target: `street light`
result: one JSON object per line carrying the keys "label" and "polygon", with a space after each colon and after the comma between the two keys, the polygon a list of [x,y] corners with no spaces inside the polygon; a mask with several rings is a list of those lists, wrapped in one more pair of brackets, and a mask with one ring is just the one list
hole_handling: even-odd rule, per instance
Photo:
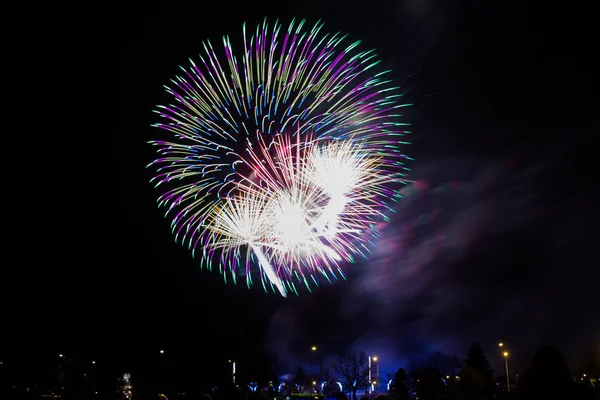
{"label": "street light", "polygon": [[[378,356],[375,356],[372,358],[375,363],[376,361],[376,381],[373,382],[374,385],[376,385],[376,382],[380,381],[379,370]],[[377,386],[377,391],[378,393],[379,389]]]}
{"label": "street light", "polygon": [[161,353],[159,354],[164,354],[164,350],[162,349],[161,348],[159,352]]}
{"label": "street light", "polygon": [[504,343],[503,345],[503,342],[499,342],[498,345],[499,347],[503,347]]}
{"label": "street light", "polygon": [[96,364],[96,362],[94,361],[92,361],[92,364]]}
{"label": "street light", "polygon": [[312,353],[315,353],[317,350],[317,346],[313,346],[311,347],[310,364],[310,372],[311,378],[313,375],[313,357]]}
{"label": "street light", "polygon": [[372,390],[372,385],[371,387],[372,381],[372,358],[370,355],[368,358],[368,379],[369,391],[371,394]]}
{"label": "street light", "polygon": [[232,380],[235,385],[236,366],[236,365],[235,361],[229,360],[229,363],[232,363]]}
{"label": "street light", "polygon": [[506,350],[503,354],[505,362],[506,375],[507,379],[507,391],[510,392],[510,380],[509,376],[508,359],[509,354]]}

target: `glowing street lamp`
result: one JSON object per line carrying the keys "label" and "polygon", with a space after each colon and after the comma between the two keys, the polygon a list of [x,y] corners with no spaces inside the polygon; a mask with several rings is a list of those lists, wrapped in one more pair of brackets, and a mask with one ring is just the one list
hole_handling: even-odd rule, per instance
{"label": "glowing street lamp", "polygon": [[164,354],[166,352],[162,349],[160,349],[159,353],[162,354]]}
{"label": "glowing street lamp", "polygon": [[506,375],[507,379],[507,389],[509,393],[510,391],[510,380],[509,375],[508,358],[509,354],[506,350],[503,354],[505,362]]}
{"label": "glowing street lamp", "polygon": [[96,364],[96,361],[92,361],[92,364]]}
{"label": "glowing street lamp", "polygon": [[315,353],[317,350],[317,346],[313,346],[311,347],[310,364],[310,371],[311,377],[313,374],[313,357],[312,353]]}
{"label": "glowing street lamp", "polygon": [[232,364],[232,380],[235,385],[236,366],[236,365],[235,361],[231,360],[228,362]]}
{"label": "glowing street lamp", "polygon": [[[378,356],[373,356],[372,359],[376,364],[376,381],[373,382],[373,386],[374,384],[375,386],[380,379],[379,373],[379,369]],[[379,391],[378,388],[377,386],[377,391]]]}

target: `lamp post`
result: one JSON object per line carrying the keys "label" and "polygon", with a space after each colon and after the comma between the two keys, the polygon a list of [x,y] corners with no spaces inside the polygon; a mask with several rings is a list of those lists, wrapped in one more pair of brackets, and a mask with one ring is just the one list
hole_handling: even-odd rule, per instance
{"label": "lamp post", "polygon": [[314,358],[313,354],[317,351],[317,347],[316,346],[312,346],[311,348],[310,365],[310,374],[312,379],[314,377],[313,370],[313,358]]}
{"label": "lamp post", "polygon": [[368,358],[368,377],[369,393],[372,393],[372,389],[371,385],[372,379],[372,358],[370,355]]}
{"label": "lamp post", "polygon": [[[503,354],[504,359],[505,363],[505,367],[507,383],[507,391],[510,392],[510,381],[508,363],[508,358],[509,354],[508,351],[504,351]],[[502,348],[504,347],[504,343],[503,342],[499,342],[498,345],[498,347]]]}
{"label": "lamp post", "polygon": [[374,383],[375,386],[376,384],[376,392],[379,392],[379,385],[378,387],[380,380],[379,371],[379,367],[378,356],[374,356],[372,359],[376,364],[376,380]]}
{"label": "lamp post", "polygon": [[235,385],[236,366],[236,365],[235,361],[231,360],[228,362],[232,364],[232,381]]}
{"label": "lamp post", "polygon": [[505,362],[506,375],[507,379],[507,391],[509,392],[511,391],[510,384],[509,371],[508,362],[508,358],[509,354],[506,350],[503,354]]}

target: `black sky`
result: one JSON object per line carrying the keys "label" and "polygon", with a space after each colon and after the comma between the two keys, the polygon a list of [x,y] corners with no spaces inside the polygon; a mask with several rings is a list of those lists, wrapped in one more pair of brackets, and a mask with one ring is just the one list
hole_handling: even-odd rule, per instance
{"label": "black sky", "polygon": [[[114,139],[114,160],[120,167],[119,223],[109,244],[121,274],[111,305],[127,310],[128,324],[122,335],[143,335],[143,345],[170,346],[242,357],[250,350],[266,346],[278,355],[282,366],[302,361],[305,347],[317,342],[332,355],[357,342],[399,364],[435,349],[462,356],[469,341],[480,340],[489,351],[500,338],[512,344],[520,366],[525,367],[532,352],[541,344],[556,343],[575,361],[587,338],[598,334],[599,322],[593,291],[598,280],[596,247],[592,239],[599,220],[591,179],[593,165],[590,81],[592,68],[585,60],[586,37],[565,19],[556,25],[557,12],[521,2],[485,6],[476,2],[440,2],[411,0],[406,2],[381,2],[377,7],[299,6],[287,10],[272,4],[233,7],[224,5],[177,18],[151,17],[126,20],[121,52],[121,132]],[[414,178],[420,182],[417,190],[398,206],[398,214],[387,229],[371,262],[349,270],[349,280],[295,299],[283,300],[272,294],[225,285],[218,274],[201,271],[185,249],[174,243],[154,202],[157,195],[147,181],[150,176],[143,168],[153,155],[144,142],[153,138],[151,107],[164,100],[161,87],[177,70],[177,66],[199,53],[201,39],[239,34],[242,21],[257,23],[265,16],[287,21],[292,17],[323,18],[329,30],[341,30],[377,49],[386,67],[392,68],[413,107],[406,117],[413,125]],[[221,344],[209,347],[211,337]]]}
{"label": "black sky", "polygon": [[[598,248],[594,240],[600,223],[592,173],[597,168],[592,138],[598,127],[593,124],[591,41],[584,24],[575,24],[563,9],[547,9],[528,2],[458,2],[411,0],[403,2],[383,1],[359,6],[301,2],[291,7],[257,1],[245,6],[228,3],[177,14],[124,18],[120,27],[120,101],[121,121],[108,145],[116,195],[107,206],[107,218],[94,232],[94,256],[81,248],[71,251],[86,271],[75,288],[61,275],[47,278],[59,293],[46,292],[47,304],[39,304],[39,314],[49,323],[56,310],[67,311],[62,332],[42,338],[34,345],[45,351],[71,351],[111,360],[124,367],[138,364],[162,347],[186,360],[202,357],[247,359],[263,348],[271,350],[282,369],[306,360],[306,348],[315,342],[331,356],[353,344],[382,355],[386,371],[435,350],[463,356],[470,341],[481,341],[495,367],[500,359],[492,352],[497,339],[511,343],[518,367],[525,368],[537,347],[547,343],[560,345],[575,367],[588,337],[598,339],[600,320],[597,302]],[[320,288],[313,293],[286,300],[255,287],[225,285],[219,273],[202,271],[186,249],[173,241],[161,211],[154,206],[157,193],[148,182],[152,175],[144,168],[154,154],[146,141],[154,139],[152,106],[166,101],[162,87],[189,58],[199,55],[203,38],[217,40],[224,34],[239,35],[243,21],[254,24],[266,16],[287,23],[292,17],[323,18],[327,31],[342,31],[363,42],[365,48],[376,48],[386,67],[391,68],[413,106],[406,114],[413,126],[413,178],[419,182],[399,205],[397,214],[387,227],[371,261],[348,269],[348,281]]]}

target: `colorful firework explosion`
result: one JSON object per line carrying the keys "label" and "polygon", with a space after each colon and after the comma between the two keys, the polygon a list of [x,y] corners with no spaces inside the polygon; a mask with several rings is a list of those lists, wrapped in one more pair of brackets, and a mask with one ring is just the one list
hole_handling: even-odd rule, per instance
{"label": "colorful firework explosion", "polygon": [[374,228],[400,196],[398,190],[407,170],[400,147],[405,144],[406,126],[402,119],[399,88],[385,77],[390,71],[370,75],[377,63],[375,51],[357,51],[360,42],[345,44],[345,36],[320,33],[324,24],[318,22],[309,30],[303,29],[306,21],[291,22],[284,36],[277,21],[271,29],[266,20],[250,36],[243,27],[243,51],[236,55],[228,36],[223,38],[224,56],[219,57],[209,41],[203,43],[204,52],[177,76],[164,88],[175,102],[155,109],[164,122],[153,125],[171,133],[171,141],[154,141],[159,157],[149,165],[158,168],[152,183],[167,187],[157,202],[166,209],[176,240],[186,244],[195,254],[201,249],[203,264],[211,268],[217,262],[225,278],[229,275],[236,281],[238,273],[244,272],[249,286],[252,282],[252,266],[258,264],[264,288],[268,282],[284,296],[290,290],[297,293],[296,283],[319,282],[317,275],[329,280],[345,276],[339,266],[367,252]]}

